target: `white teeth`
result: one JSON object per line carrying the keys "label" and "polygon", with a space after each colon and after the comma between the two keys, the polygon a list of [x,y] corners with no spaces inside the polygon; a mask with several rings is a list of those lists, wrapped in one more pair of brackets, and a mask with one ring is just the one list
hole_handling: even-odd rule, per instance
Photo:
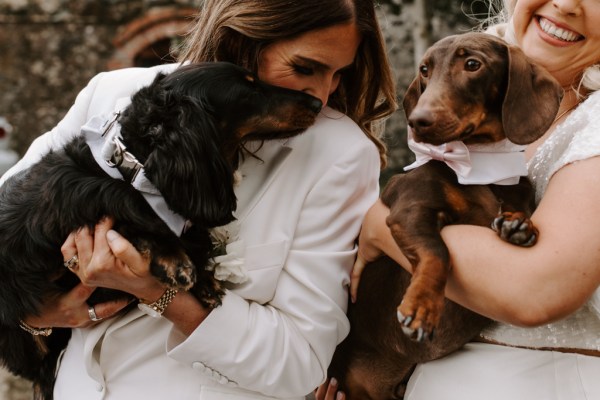
{"label": "white teeth", "polygon": [[540,18],[539,22],[541,27],[544,32],[557,38],[564,41],[572,42],[577,40],[581,37],[577,33],[567,30],[560,28],[548,20],[544,18]]}

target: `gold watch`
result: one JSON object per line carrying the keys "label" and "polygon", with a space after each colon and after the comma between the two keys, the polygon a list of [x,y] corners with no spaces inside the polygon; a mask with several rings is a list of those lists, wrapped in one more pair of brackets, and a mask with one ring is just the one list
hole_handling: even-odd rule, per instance
{"label": "gold watch", "polygon": [[168,288],[164,292],[159,299],[152,303],[146,303],[143,299],[139,299],[138,307],[141,311],[150,316],[156,318],[160,318],[164,312],[167,307],[176,295],[178,291],[177,289]]}

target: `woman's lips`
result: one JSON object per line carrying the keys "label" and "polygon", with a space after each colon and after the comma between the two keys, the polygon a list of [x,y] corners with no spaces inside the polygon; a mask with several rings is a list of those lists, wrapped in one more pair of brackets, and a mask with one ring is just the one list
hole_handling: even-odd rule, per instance
{"label": "woman's lips", "polygon": [[567,42],[575,42],[583,39],[585,37],[578,33],[562,27],[560,27],[548,19],[543,17],[538,17],[538,22],[540,27],[542,31],[551,36],[559,40]]}

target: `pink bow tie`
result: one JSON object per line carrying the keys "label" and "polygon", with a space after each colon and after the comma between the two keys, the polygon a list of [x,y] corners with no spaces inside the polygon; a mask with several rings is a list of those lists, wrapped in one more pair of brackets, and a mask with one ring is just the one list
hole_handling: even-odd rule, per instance
{"label": "pink bow tie", "polygon": [[412,169],[424,164],[431,160],[436,160],[444,162],[459,175],[464,176],[468,175],[472,167],[470,157],[469,150],[463,142],[455,141],[436,146],[428,143],[420,142],[416,142],[409,131],[408,146],[415,154],[417,161],[404,169]]}
{"label": "pink bow tie", "polygon": [[527,169],[523,146],[516,145],[507,140],[486,144],[468,146],[459,141],[455,141],[440,145],[433,145],[426,143],[419,143],[414,140],[412,131],[409,126],[408,133],[408,147],[415,153],[416,161],[403,169],[408,170],[416,168],[432,160],[437,160],[445,163],[456,173],[459,184],[490,184],[509,185],[518,183],[521,176],[527,176]]}

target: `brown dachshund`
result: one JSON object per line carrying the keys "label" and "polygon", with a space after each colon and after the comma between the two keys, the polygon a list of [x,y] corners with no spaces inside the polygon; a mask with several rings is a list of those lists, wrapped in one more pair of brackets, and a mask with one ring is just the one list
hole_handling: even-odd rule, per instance
{"label": "brown dachshund", "polygon": [[349,336],[336,350],[330,373],[337,378],[348,399],[401,399],[406,382],[416,364],[437,358],[457,349],[477,335],[488,320],[446,300],[444,294],[450,263],[448,250],[439,233],[443,226],[453,224],[492,225],[502,239],[521,246],[532,246],[539,234],[528,218],[534,206],[532,186],[527,179],[522,148],[513,149],[542,137],[554,121],[562,96],[562,89],[548,72],[528,61],[520,49],[488,34],[468,33],[448,37],[434,44],[424,55],[418,74],[407,90],[403,104],[410,128],[411,148],[417,151],[417,168],[391,178],[382,194],[382,201],[391,209],[387,223],[397,244],[412,264],[412,278],[387,257],[367,267],[361,278],[357,303],[350,306],[349,315],[352,329]]}

